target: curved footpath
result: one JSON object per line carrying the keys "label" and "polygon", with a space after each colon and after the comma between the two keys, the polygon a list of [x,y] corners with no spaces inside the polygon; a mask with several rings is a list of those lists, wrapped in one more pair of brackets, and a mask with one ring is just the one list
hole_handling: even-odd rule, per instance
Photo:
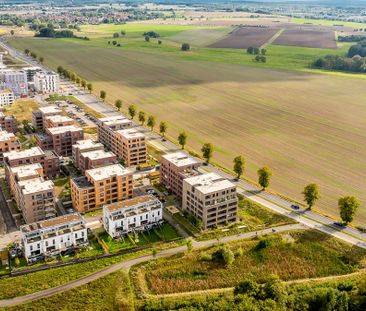
{"label": "curved footpath", "polygon": [[[121,269],[128,269],[134,265],[153,259],[152,254],[139,257],[121,262],[77,280],[66,283],[59,286],[40,291],[35,293],[10,299],[0,300],[0,307],[8,307],[26,303],[34,300],[43,298],[65,291],[69,290],[88,283]],[[231,236],[224,237],[219,239],[215,239],[204,241],[193,241],[194,249],[198,249],[211,246],[220,243],[230,242],[242,239],[247,239],[259,235],[264,235],[276,232],[282,232],[292,230],[306,229],[306,227],[300,224],[291,224],[262,230],[255,232],[249,232]],[[157,253],[156,258],[166,257],[186,251],[186,245],[166,250]]]}

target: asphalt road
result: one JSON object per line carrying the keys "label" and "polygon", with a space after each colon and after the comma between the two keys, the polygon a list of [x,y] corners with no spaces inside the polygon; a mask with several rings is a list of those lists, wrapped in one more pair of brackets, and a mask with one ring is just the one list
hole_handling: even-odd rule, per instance
{"label": "asphalt road", "polygon": [[[97,279],[122,269],[128,269],[137,264],[153,259],[152,254],[139,257],[121,262],[77,280],[55,287],[44,290],[31,294],[10,299],[0,300],[0,307],[3,308],[23,304],[34,300],[43,298],[84,285]],[[224,237],[219,240],[215,239],[197,242],[194,240],[193,245],[194,249],[199,249],[211,246],[220,243],[230,242],[242,239],[246,239],[262,235],[287,231],[294,230],[304,229],[304,226],[297,224],[292,224],[263,230],[255,232],[248,232],[233,236]],[[176,247],[158,252],[155,258],[161,258],[177,254],[186,251],[186,246]]]}

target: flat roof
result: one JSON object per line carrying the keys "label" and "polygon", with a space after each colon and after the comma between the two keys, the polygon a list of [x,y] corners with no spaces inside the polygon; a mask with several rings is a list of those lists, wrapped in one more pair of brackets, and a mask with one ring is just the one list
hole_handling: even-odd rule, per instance
{"label": "flat roof", "polygon": [[92,179],[96,181],[105,179],[115,175],[119,176],[123,176],[128,174],[132,174],[133,172],[132,170],[128,168],[124,168],[122,165],[118,164],[115,164],[111,165],[98,168],[87,170],[85,173],[89,175]]}
{"label": "flat roof", "polygon": [[37,177],[37,178],[20,181],[19,180],[18,184],[22,189],[22,193],[24,194],[28,194],[51,190],[54,188],[54,183],[50,180],[45,180],[41,177]]}
{"label": "flat roof", "polygon": [[31,164],[23,165],[15,167],[11,167],[10,169],[12,173],[17,175],[20,178],[22,178],[35,175],[38,174],[37,170],[42,169],[42,165],[38,163],[34,163],[36,164]]}
{"label": "flat roof", "polygon": [[72,121],[73,123],[73,119],[69,117],[61,115],[53,115],[51,116],[46,116],[45,120],[49,120],[53,122],[68,122]]}
{"label": "flat roof", "polygon": [[114,121],[119,120],[123,120],[127,119],[127,118],[121,115],[115,115],[117,116],[112,116],[100,118],[98,119],[99,121],[105,123],[103,122]]}
{"label": "flat roof", "polygon": [[0,90],[0,93],[3,94],[13,94],[13,92],[11,90],[7,89],[3,90]]}
{"label": "flat roof", "polygon": [[77,148],[81,151],[87,149],[93,148],[97,148],[99,147],[104,149],[104,148],[103,144],[99,143],[99,142],[97,143],[91,140],[92,139],[89,139],[85,140],[79,140],[72,146],[76,148]]}
{"label": "flat roof", "polygon": [[39,147],[37,146],[29,149],[22,150],[16,151],[18,150],[14,150],[9,152],[4,153],[4,158],[6,157],[10,160],[22,159],[24,158],[38,156],[45,155],[44,151]]}
{"label": "flat roof", "polygon": [[72,179],[72,180],[76,185],[79,188],[89,188],[94,186],[89,182],[85,176],[81,176],[83,177],[77,177]]}
{"label": "flat roof", "polygon": [[234,184],[227,179],[215,173],[204,173],[206,174],[199,175],[192,177],[184,179],[184,182],[188,183],[191,186],[202,193],[206,194],[230,188],[235,187],[235,184]]}
{"label": "flat roof", "polygon": [[177,152],[166,154],[162,156],[165,159],[173,164],[178,167],[182,167],[197,164],[201,164],[202,162],[196,158],[191,156],[187,153],[183,151],[177,151]]}
{"label": "flat roof", "polygon": [[44,114],[53,113],[60,113],[61,115],[62,111],[62,110],[55,106],[49,105],[51,106],[40,107],[39,110],[40,111]]}
{"label": "flat roof", "polygon": [[110,211],[114,211],[134,206],[139,204],[151,202],[159,202],[159,200],[149,195],[143,195],[145,196],[141,196],[126,200],[117,202],[107,205],[106,205],[103,207]]}
{"label": "flat roof", "polygon": [[55,135],[64,133],[69,132],[74,132],[83,131],[82,128],[78,127],[77,127],[74,125],[68,125],[66,126],[65,126],[49,128],[46,130],[48,131],[52,134]]}
{"label": "flat roof", "polygon": [[0,141],[7,141],[11,139],[11,138],[15,138],[15,135],[12,133],[10,133],[4,130],[0,130]]}
{"label": "flat roof", "polygon": [[127,139],[138,138],[144,138],[145,136],[144,134],[140,132],[135,129],[122,129],[124,130],[119,130],[115,132],[117,133],[123,137]]}
{"label": "flat roof", "polygon": [[27,233],[43,229],[51,228],[53,227],[62,225],[81,220],[84,222],[83,218],[80,214],[76,213],[72,213],[74,214],[70,214],[57,217],[50,219],[37,222],[21,226],[20,229],[22,232]]}
{"label": "flat roof", "polygon": [[108,158],[116,156],[113,152],[106,151],[102,150],[95,150],[93,151],[83,152],[82,155],[84,158],[88,158],[92,160],[96,160],[101,159]]}

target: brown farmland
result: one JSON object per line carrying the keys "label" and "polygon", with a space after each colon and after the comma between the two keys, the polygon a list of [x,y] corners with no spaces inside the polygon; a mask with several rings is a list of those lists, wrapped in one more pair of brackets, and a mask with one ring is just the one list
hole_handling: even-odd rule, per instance
{"label": "brown farmland", "polygon": [[230,36],[210,45],[209,47],[216,48],[228,48],[245,49],[251,47],[258,47],[258,48],[264,44],[274,36],[280,29],[274,28],[252,27],[241,27],[234,30],[230,35]]}
{"label": "brown farmland", "polygon": [[335,39],[335,35],[333,31],[304,30],[302,29],[286,29],[274,42],[273,44],[280,45],[296,46],[303,47],[313,48],[336,49],[337,47],[336,41]]}

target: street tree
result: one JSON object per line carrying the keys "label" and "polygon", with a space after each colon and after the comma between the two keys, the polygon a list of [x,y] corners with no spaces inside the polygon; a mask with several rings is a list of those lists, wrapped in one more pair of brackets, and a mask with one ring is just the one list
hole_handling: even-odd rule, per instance
{"label": "street tree", "polygon": [[42,57],[39,57],[39,61],[42,65],[44,61],[44,57],[40,56]]}
{"label": "street tree", "polygon": [[122,107],[122,100],[118,99],[115,101],[115,106],[118,110],[119,112]]}
{"label": "street tree", "polygon": [[138,114],[138,117],[139,123],[140,121],[143,126],[146,120],[146,115],[144,111],[140,111]]}
{"label": "street tree", "polygon": [[189,51],[190,49],[190,45],[187,43],[183,43],[181,46],[181,50],[184,51]]}
{"label": "street tree", "polygon": [[93,91],[93,87],[92,83],[88,83],[87,86],[88,91],[91,93]]}
{"label": "street tree", "polygon": [[70,77],[71,81],[75,82],[76,78],[76,74],[72,72],[70,75]]}
{"label": "street tree", "polygon": [[164,138],[165,136],[165,134],[167,130],[167,126],[166,122],[162,121],[161,121],[159,125],[159,131],[162,137]]}
{"label": "street tree", "polygon": [[181,144],[181,148],[184,149],[187,141],[187,135],[184,131],[180,133],[178,137],[178,140],[180,146]]}
{"label": "street tree", "polygon": [[86,80],[82,80],[81,82],[81,86],[83,87],[84,91],[85,89],[87,85],[87,84]]}
{"label": "street tree", "polygon": [[58,66],[57,69],[57,73],[61,75],[63,75],[64,71],[64,68],[62,66]]}
{"label": "street tree", "polygon": [[271,175],[272,177],[272,173],[268,167],[262,167],[257,171],[258,177],[258,181],[259,185],[263,188],[264,191],[269,186]]}
{"label": "street tree", "polygon": [[233,163],[234,161],[234,165],[233,169],[236,174],[237,179],[239,180],[242,175],[243,175],[245,167],[245,161],[244,157],[240,156],[238,156],[234,158]]}
{"label": "street tree", "polygon": [[128,110],[129,116],[130,114],[131,119],[135,119],[134,118],[136,114],[136,107],[133,105],[129,105]]}
{"label": "street tree", "polygon": [[311,210],[311,209],[315,204],[315,203],[320,197],[319,192],[318,185],[313,183],[306,186],[305,187],[303,192],[302,192],[304,196],[304,200],[307,204],[309,209]]}
{"label": "street tree", "polygon": [[27,47],[24,51],[25,55],[29,56],[30,52],[30,51]]}
{"label": "street tree", "polygon": [[150,127],[151,131],[153,131],[153,127],[154,128],[156,124],[156,120],[154,116],[149,116],[147,122],[147,126]]}
{"label": "street tree", "polygon": [[106,91],[102,90],[100,92],[100,97],[104,102],[105,100],[107,95]]}
{"label": "street tree", "polygon": [[81,78],[77,76],[75,80],[76,84],[79,85],[80,85],[81,81]]}
{"label": "street tree", "polygon": [[36,59],[37,58],[37,54],[35,52],[31,52],[30,55],[32,58]]}
{"label": "street tree", "polygon": [[343,222],[347,225],[352,222],[356,213],[360,206],[360,204],[358,200],[353,196],[347,196],[340,198],[338,202],[338,206],[340,211],[340,216]]}
{"label": "street tree", "polygon": [[208,164],[211,158],[212,158],[213,150],[213,145],[210,143],[206,143],[202,146],[201,150],[203,155],[204,160],[205,159]]}

